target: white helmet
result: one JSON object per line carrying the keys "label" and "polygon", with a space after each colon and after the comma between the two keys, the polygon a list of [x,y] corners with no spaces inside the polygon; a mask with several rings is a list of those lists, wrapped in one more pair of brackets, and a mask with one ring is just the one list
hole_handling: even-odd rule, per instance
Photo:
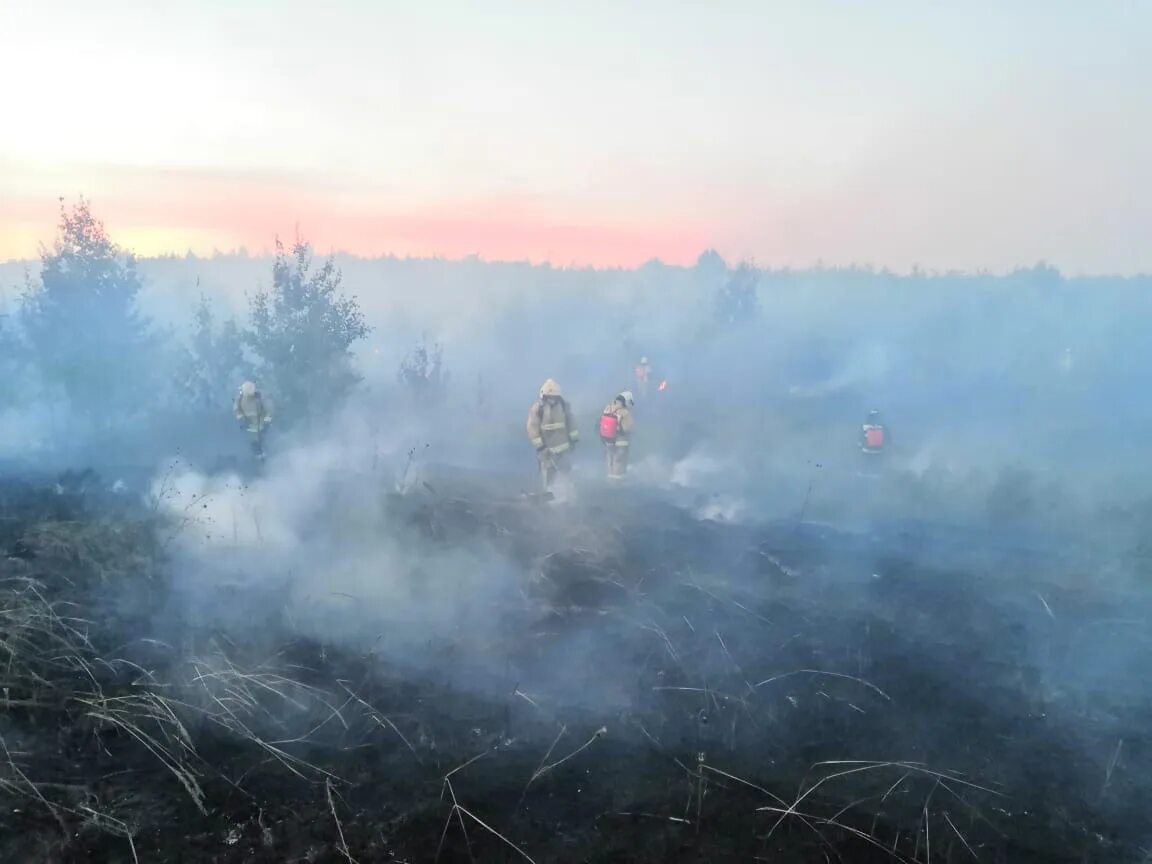
{"label": "white helmet", "polygon": [[626,406],[630,408],[634,406],[634,394],[629,390],[625,390],[620,393],[617,398],[624,400]]}
{"label": "white helmet", "polygon": [[245,381],[240,388],[240,393],[244,396],[250,398],[256,394],[257,390],[256,384],[251,381]]}
{"label": "white helmet", "polygon": [[640,364],[643,365],[647,365],[648,363],[648,357],[644,356],[640,358]]}

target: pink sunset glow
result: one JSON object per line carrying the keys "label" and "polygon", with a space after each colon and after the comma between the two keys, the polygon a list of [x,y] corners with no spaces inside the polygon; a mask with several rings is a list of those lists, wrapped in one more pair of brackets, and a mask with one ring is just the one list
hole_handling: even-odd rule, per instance
{"label": "pink sunset glow", "polygon": [[[458,8],[450,30],[432,12],[397,11],[349,1],[317,17],[312,8],[288,1],[276,19],[211,1],[196,10],[147,19],[123,3],[100,9],[72,3],[66,16],[41,15],[30,5],[4,11],[6,31],[21,34],[0,57],[0,76],[12,82],[40,69],[37,86],[10,89],[4,109],[12,120],[0,142],[0,260],[32,257],[54,234],[58,197],[85,196],[119,242],[143,255],[267,247],[298,230],[319,249],[357,253],[547,261],[557,265],[632,266],[654,258],[688,264],[706,247],[771,266],[848,265],[1003,270],[1045,259],[1070,272],[1132,272],[1152,268],[1149,250],[1152,122],[1143,107],[1147,65],[1135,39],[1148,15],[1046,9],[1044,16],[989,8],[909,17],[898,3],[853,10],[833,3],[724,10],[644,4],[580,17],[533,7],[506,18]],[[39,43],[62,48],[47,67],[36,52]],[[1021,33],[1033,48],[1027,67],[1018,62]],[[303,62],[323,44],[326,62]]]}

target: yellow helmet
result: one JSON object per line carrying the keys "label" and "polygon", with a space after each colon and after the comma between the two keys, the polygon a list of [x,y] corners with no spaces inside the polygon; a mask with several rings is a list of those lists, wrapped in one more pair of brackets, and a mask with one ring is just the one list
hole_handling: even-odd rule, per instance
{"label": "yellow helmet", "polygon": [[251,381],[245,381],[240,388],[241,395],[249,398],[255,395],[257,391],[257,388],[255,383]]}
{"label": "yellow helmet", "polygon": [[540,397],[561,397],[562,395],[560,386],[554,379],[548,378],[543,384],[540,389]]}

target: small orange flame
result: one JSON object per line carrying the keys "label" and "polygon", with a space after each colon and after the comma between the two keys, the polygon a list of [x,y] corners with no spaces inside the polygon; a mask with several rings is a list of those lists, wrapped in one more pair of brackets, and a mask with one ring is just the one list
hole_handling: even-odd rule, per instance
{"label": "small orange flame", "polygon": [[666,379],[660,382],[658,389],[661,393],[667,390],[668,383]]}

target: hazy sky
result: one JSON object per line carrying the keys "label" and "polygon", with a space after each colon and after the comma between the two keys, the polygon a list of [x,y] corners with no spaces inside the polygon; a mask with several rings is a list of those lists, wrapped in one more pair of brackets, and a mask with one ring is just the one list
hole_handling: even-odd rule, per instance
{"label": "hazy sky", "polygon": [[58,196],[88,195],[118,240],[142,253],[264,247],[298,228],[322,250],[550,260],[555,263],[634,264],[652,257],[687,263],[706,246],[767,264],[866,263],[891,267],[1004,268],[1046,259],[1071,272],[1152,270],[1152,1],[974,0],[941,5],[920,0],[621,2],[311,0],[181,2],[1,2],[0,259],[30,255],[53,235]]}

